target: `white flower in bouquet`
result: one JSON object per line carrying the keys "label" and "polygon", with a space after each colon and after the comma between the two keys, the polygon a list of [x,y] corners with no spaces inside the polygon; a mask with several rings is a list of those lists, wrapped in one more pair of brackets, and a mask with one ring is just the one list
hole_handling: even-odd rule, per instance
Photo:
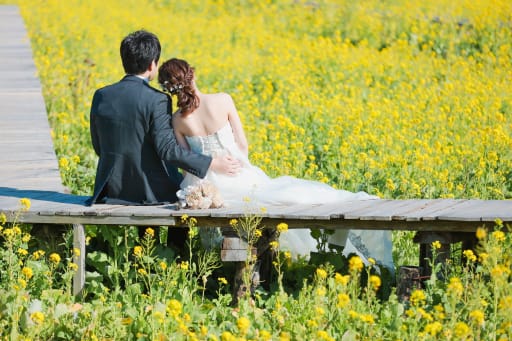
{"label": "white flower in bouquet", "polygon": [[180,202],[180,205],[184,208],[199,209],[218,208],[223,206],[223,201],[221,196],[217,188],[207,180],[203,180],[195,185],[190,185],[183,189],[177,192],[177,196]]}

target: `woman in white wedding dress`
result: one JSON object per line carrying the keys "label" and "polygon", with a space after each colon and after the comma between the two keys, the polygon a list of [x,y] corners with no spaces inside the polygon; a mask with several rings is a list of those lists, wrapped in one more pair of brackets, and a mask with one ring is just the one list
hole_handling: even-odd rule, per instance
{"label": "woman in white wedding dress", "polygon": [[[273,204],[291,205],[296,204],[317,204],[341,202],[352,200],[368,200],[379,199],[364,192],[355,193],[336,189],[323,183],[286,176],[270,178],[259,168],[251,164],[248,158],[248,145],[241,121],[231,96],[225,93],[207,94],[201,93],[195,83],[194,69],[185,61],[173,58],[160,65],[158,79],[164,90],[178,97],[178,110],[173,115],[172,123],[177,140],[181,145],[199,153],[215,156],[228,153],[239,159],[243,165],[239,174],[235,177],[209,172],[205,178],[217,187],[226,205],[240,203],[248,197],[252,204],[263,206]],[[394,272],[392,253],[391,233],[387,231],[363,230],[350,230],[347,238],[347,231],[338,230],[328,238],[330,243],[344,246],[343,254],[356,253],[366,261],[370,257]],[[316,241],[310,234],[310,229],[291,229],[280,236],[280,249],[291,251],[295,255],[308,255],[312,251],[316,251]],[[196,184],[202,180],[187,172],[180,187],[183,189],[190,185]]]}

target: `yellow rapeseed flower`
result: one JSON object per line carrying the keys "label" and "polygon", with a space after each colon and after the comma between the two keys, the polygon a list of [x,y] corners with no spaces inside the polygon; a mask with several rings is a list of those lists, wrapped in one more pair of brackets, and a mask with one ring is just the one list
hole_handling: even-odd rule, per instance
{"label": "yellow rapeseed flower", "polygon": [[18,282],[19,286],[17,289],[21,289],[19,288],[23,289],[26,288],[27,284],[26,280],[22,278],[18,278]]}
{"label": "yellow rapeseed flower", "polygon": [[26,198],[22,198],[19,200],[23,210],[25,211],[30,209],[31,205],[31,203],[30,199]]}
{"label": "yellow rapeseed flower", "polygon": [[49,255],[49,258],[50,262],[55,263],[53,264],[58,264],[61,260],[61,259],[60,255],[56,253],[53,253]]}
{"label": "yellow rapeseed flower", "polygon": [[316,289],[316,295],[319,297],[324,297],[326,295],[327,291],[325,287],[323,286],[321,286]]}
{"label": "yellow rapeseed flower", "polygon": [[228,283],[228,282],[225,277],[219,277],[218,280],[219,283],[225,285],[229,284]]}
{"label": "yellow rapeseed flower", "polygon": [[479,227],[476,231],[476,235],[477,239],[482,240],[487,237],[487,230],[485,228]]}
{"label": "yellow rapeseed flower", "polygon": [[33,260],[38,260],[42,258],[44,256],[45,252],[46,251],[40,250],[38,250],[33,252],[32,257],[35,259]]}
{"label": "yellow rapeseed flower", "polygon": [[350,298],[347,294],[343,293],[341,293],[337,295],[337,307],[342,308],[346,307],[350,302]]}
{"label": "yellow rapeseed flower", "polygon": [[22,242],[27,243],[30,241],[31,237],[31,235],[27,233],[24,233],[22,237]]}
{"label": "yellow rapeseed flower", "polygon": [[274,241],[269,242],[269,246],[274,250],[277,250],[279,247],[279,242],[274,240]]}
{"label": "yellow rapeseed flower", "polygon": [[360,314],[359,316],[360,320],[368,324],[373,324],[375,323],[373,315],[369,314]]}
{"label": "yellow rapeseed flower", "polygon": [[33,274],[33,272],[31,268],[27,267],[23,267],[21,271],[24,276],[28,279],[32,278]]}
{"label": "yellow rapeseed flower", "polygon": [[45,315],[40,311],[34,311],[30,316],[31,319],[34,323],[39,325],[43,323],[45,319]]}
{"label": "yellow rapeseed flower", "polygon": [[279,337],[279,341],[290,341],[291,339],[291,337],[289,333],[284,331],[280,333]]}
{"label": "yellow rapeseed flower", "polygon": [[175,299],[170,299],[167,305],[167,309],[169,313],[170,314],[174,317],[176,317],[180,315],[182,311],[182,306],[181,302]]}
{"label": "yellow rapeseed flower", "polygon": [[228,331],[225,331],[221,333],[221,341],[235,341],[236,339],[236,338],[232,333]]}
{"label": "yellow rapeseed flower", "polygon": [[352,256],[349,261],[349,269],[352,273],[352,271],[356,271],[360,272],[364,267],[364,264],[362,260],[359,256]]}
{"label": "yellow rapeseed flower", "polygon": [[70,169],[69,162],[69,160],[65,157],[61,157],[59,160],[59,167],[64,170],[66,171]]}
{"label": "yellow rapeseed flower", "polygon": [[325,270],[321,268],[317,268],[316,271],[316,275],[321,279],[326,279],[328,275],[326,270]]}
{"label": "yellow rapeseed flower", "polygon": [[306,321],[306,323],[307,327],[311,328],[315,328],[318,327],[318,322],[315,320],[310,320],[312,319]]}
{"label": "yellow rapeseed flower", "polygon": [[471,262],[475,262],[477,259],[477,258],[473,251],[469,249],[463,251],[463,255]]}
{"label": "yellow rapeseed flower", "polygon": [[478,326],[483,325],[485,318],[485,317],[484,313],[480,310],[477,309],[470,312],[469,316],[475,324],[480,325]]}
{"label": "yellow rapeseed flower", "polygon": [[335,339],[329,335],[326,331],[322,330],[318,330],[317,333],[318,340],[329,341],[334,341]]}
{"label": "yellow rapeseed flower", "polygon": [[461,339],[469,336],[470,334],[471,336],[471,330],[469,326],[464,322],[457,322],[454,327],[454,335],[459,338]]}
{"label": "yellow rapeseed flower", "polygon": [[492,232],[492,236],[495,240],[499,242],[503,242],[505,239],[505,235],[503,231],[499,230]]}
{"label": "yellow rapeseed flower", "polygon": [[284,223],[279,223],[277,226],[277,231],[281,233],[284,232],[286,232],[288,229],[288,224]]}
{"label": "yellow rapeseed flower", "polygon": [[154,229],[153,229],[149,227],[147,229],[146,227],[145,234],[147,234],[149,237],[154,238],[155,233]]}
{"label": "yellow rapeseed flower", "polygon": [[249,319],[245,317],[241,316],[243,317],[238,318],[237,323],[237,327],[240,333],[240,334],[244,335],[247,334],[248,331],[251,325],[251,323]]}
{"label": "yellow rapeseed flower", "polygon": [[485,263],[489,256],[489,254],[485,252],[481,252],[478,254],[478,258],[481,263]]}
{"label": "yellow rapeseed flower", "polygon": [[441,247],[441,243],[437,240],[433,242],[432,243],[432,248],[437,250],[438,249],[442,248]]}
{"label": "yellow rapeseed flower", "polygon": [[272,339],[272,334],[269,332],[265,330],[260,330],[259,332],[259,336],[262,341],[271,341]]}
{"label": "yellow rapeseed flower", "polygon": [[142,246],[135,246],[134,249],[133,254],[137,257],[141,257],[142,255],[142,250],[143,252]]}
{"label": "yellow rapeseed flower", "polygon": [[447,286],[447,292],[453,295],[458,297],[462,295],[464,290],[464,288],[459,278],[457,277],[453,277],[449,279],[451,280]]}
{"label": "yellow rapeseed flower", "polygon": [[435,336],[441,332],[443,327],[443,325],[438,321],[434,321],[425,325],[424,332],[428,334],[428,335]]}
{"label": "yellow rapeseed flower", "polygon": [[341,285],[347,285],[350,279],[350,275],[342,275],[338,273],[336,273],[335,276],[335,282]]}
{"label": "yellow rapeseed flower", "polygon": [[369,281],[373,289],[378,290],[380,288],[381,284],[381,279],[380,277],[375,275],[371,275],[369,279]]}
{"label": "yellow rapeseed flower", "polygon": [[420,289],[417,289],[413,291],[410,296],[410,301],[413,306],[419,306],[423,305],[426,299],[426,297],[424,291]]}
{"label": "yellow rapeseed flower", "polygon": [[200,334],[203,336],[207,336],[208,332],[208,328],[204,325],[201,325],[200,328]]}
{"label": "yellow rapeseed flower", "polygon": [[512,309],[512,297],[511,295],[507,295],[507,296],[502,297],[499,302],[498,307],[501,310],[507,310]]}

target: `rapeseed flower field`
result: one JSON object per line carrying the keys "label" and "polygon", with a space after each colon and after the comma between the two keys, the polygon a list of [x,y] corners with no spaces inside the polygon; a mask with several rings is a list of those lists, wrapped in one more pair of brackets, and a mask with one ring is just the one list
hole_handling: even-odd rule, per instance
{"label": "rapeseed flower field", "polygon": [[470,198],[501,199],[511,197],[512,136],[511,55],[512,44],[510,16],[512,4],[507,0],[435,1],[419,4],[403,0],[354,3],[347,1],[157,1],[139,2],[70,0],[37,2],[19,1],[28,29],[53,129],[56,148],[67,184],[76,192],[90,195],[95,162],[88,134],[88,114],[94,89],[121,79],[123,72],[118,51],[121,39],[129,32],[142,28],[155,32],[160,37],[163,47],[162,60],[179,56],[195,66],[199,84],[203,92],[228,92],[233,96],[249,137],[251,161],[273,176],[285,174],[317,180],[352,191],[362,190],[387,198]]}
{"label": "rapeseed flower field", "polygon": [[[163,46],[162,60],[173,57],[184,58],[194,65],[202,92],[228,92],[233,96],[248,135],[251,161],[272,176],[289,175],[321,181],[351,191],[363,190],[386,198],[459,198],[510,199],[512,195],[512,2],[505,0],[433,0],[425,3],[402,0],[372,1],[196,0],[183,1],[55,0],[40,1],[16,0],[28,30],[52,129],[52,134],[65,184],[78,194],[91,195],[96,161],[89,139],[89,108],[94,90],[124,77],[119,55],[119,42],[129,32],[143,28],[158,34]],[[404,303],[393,294],[383,301],[378,295],[384,283],[372,267],[352,258],[343,274],[328,266],[318,267],[292,296],[280,284],[274,293],[258,292],[254,299],[241,299],[237,308],[230,307],[229,282],[223,277],[214,278],[216,296],[205,297],[205,277],[211,281],[217,263],[204,255],[175,263],[159,255],[154,231],[148,229],[141,238],[133,227],[114,229],[105,238],[118,241],[113,259],[96,252],[88,256],[105,269],[101,276],[90,278],[84,300],[71,295],[71,276],[76,270],[75,251],[68,244],[64,251],[39,249],[27,225],[0,223],[0,338],[7,340],[118,340],[419,340],[509,340],[512,336],[511,258],[512,242],[506,228],[497,220],[495,230],[477,230],[478,249],[461,251],[464,262],[439,278],[433,276]],[[295,269],[284,253],[276,260],[280,283],[283,272]],[[395,234],[395,244],[407,243],[408,234]],[[398,265],[409,255],[395,252]],[[23,200],[19,209],[30,209],[30,201]],[[435,259],[438,243],[431,244]]]}

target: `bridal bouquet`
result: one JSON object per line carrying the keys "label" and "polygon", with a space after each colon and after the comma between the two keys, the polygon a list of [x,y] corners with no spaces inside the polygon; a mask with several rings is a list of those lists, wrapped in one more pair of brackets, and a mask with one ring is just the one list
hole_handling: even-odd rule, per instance
{"label": "bridal bouquet", "polygon": [[177,194],[180,204],[182,208],[201,209],[215,208],[219,208],[223,206],[223,200],[217,188],[213,184],[206,180],[203,180],[195,185],[190,185],[185,188],[178,191]]}

